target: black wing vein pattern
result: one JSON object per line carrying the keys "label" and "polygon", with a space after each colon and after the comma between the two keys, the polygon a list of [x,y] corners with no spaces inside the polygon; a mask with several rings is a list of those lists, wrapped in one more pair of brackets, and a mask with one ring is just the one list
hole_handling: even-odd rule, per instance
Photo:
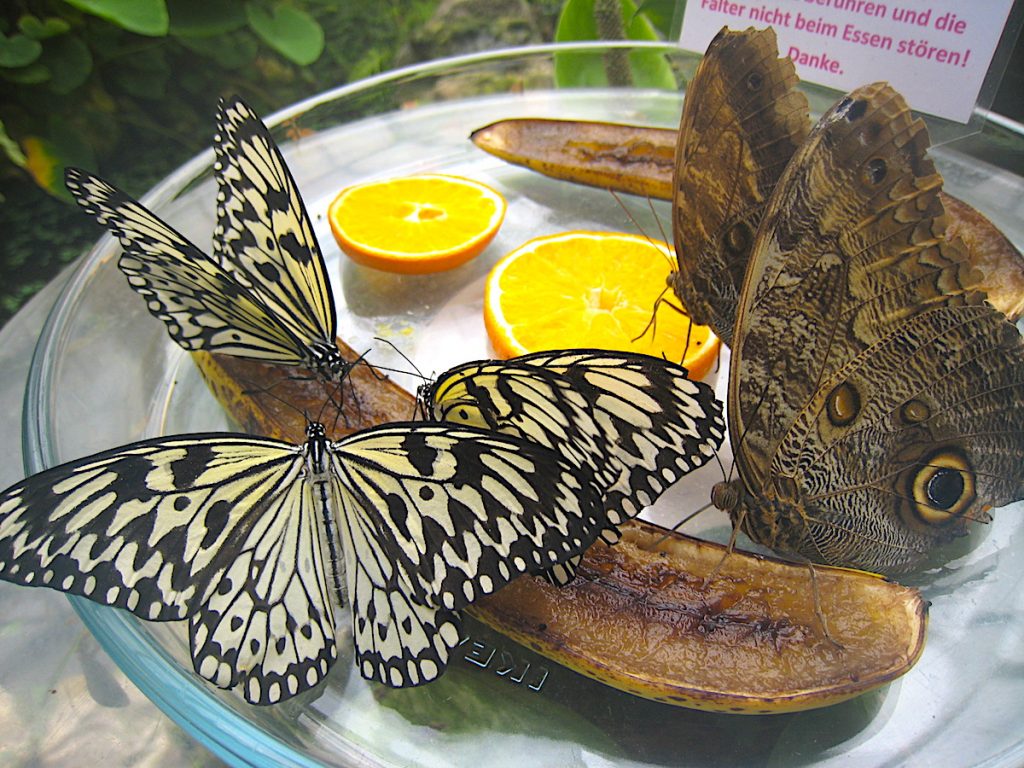
{"label": "black wing vein pattern", "polygon": [[[455,367],[438,378],[425,392],[426,409],[433,419],[471,424],[533,441],[558,452],[575,467],[590,467],[603,499],[607,525],[601,536],[611,543],[618,539],[617,527],[642,511],[685,474],[711,460],[725,436],[725,426],[721,407],[708,384],[690,381],[685,368],[661,359],[634,353],[599,350],[566,350],[536,353],[505,361],[479,361]],[[560,564],[547,576],[559,585],[572,580],[575,561]]]}
{"label": "black wing vein pattern", "polygon": [[304,366],[331,380],[343,378],[353,364],[345,360],[336,344],[336,315],[325,264],[297,186],[266,126],[243,102],[236,99],[222,101],[218,112],[214,172],[218,186],[214,257],[209,256],[135,200],[107,182],[87,172],[72,168],[65,173],[65,185],[84,211],[117,237],[124,251],[117,263],[132,288],[145,299],[148,311],[163,322],[173,340],[187,350],[203,350],[259,360],[267,363]]}
{"label": "black wing vein pattern", "polygon": [[217,221],[214,238],[214,254],[224,268],[232,270],[280,316],[294,334],[308,344],[319,343],[333,346],[336,334],[336,313],[323,259],[311,222],[294,179],[269,131],[256,114],[242,100],[222,100],[218,110],[214,172],[218,184]]}

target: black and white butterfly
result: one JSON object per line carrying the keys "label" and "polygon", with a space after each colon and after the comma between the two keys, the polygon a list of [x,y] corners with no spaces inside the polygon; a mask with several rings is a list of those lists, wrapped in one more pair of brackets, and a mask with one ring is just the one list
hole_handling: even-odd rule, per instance
{"label": "black and white butterfly", "polygon": [[[484,360],[456,366],[420,391],[420,398],[429,419],[474,425],[531,441],[556,451],[577,468],[590,468],[604,496],[607,526],[601,537],[610,543],[618,540],[617,526],[639,514],[682,476],[713,458],[726,435],[722,408],[709,385],[689,380],[686,368],[663,359],[636,353],[588,349],[538,352],[504,361]],[[558,585],[572,580],[576,561],[568,561],[549,571],[547,576]]]}
{"label": "black and white butterfly", "polygon": [[118,239],[124,251],[117,263],[132,287],[145,299],[150,313],[164,322],[172,339],[186,350],[202,350],[311,369],[329,381],[341,381],[355,362],[346,360],[336,344],[336,313],[323,259],[312,225],[291,173],[264,123],[240,99],[222,100],[218,111],[214,170],[218,185],[216,230],[212,258],[121,190],[84,170],[67,168],[65,186],[84,210]]}
{"label": "black and white butterfly", "polygon": [[356,664],[363,676],[395,687],[421,684],[440,676],[460,635],[460,609],[524,573],[541,571],[586,550],[604,524],[600,495],[589,475],[547,448],[504,435],[453,424],[398,423],[364,430],[332,443],[319,423],[310,422],[304,445],[222,432],[149,439],[39,472],[0,494],[0,579],[29,586],[45,586],[121,608],[152,621],[188,619],[192,661],[198,674],[222,688],[240,686],[246,700],[259,705],[282,701],[321,682],[337,656],[335,607],[346,593],[351,605]]}

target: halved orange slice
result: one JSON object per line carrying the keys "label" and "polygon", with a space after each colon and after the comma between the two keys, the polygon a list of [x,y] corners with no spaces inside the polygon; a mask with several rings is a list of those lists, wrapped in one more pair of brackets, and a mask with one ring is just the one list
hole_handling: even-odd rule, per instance
{"label": "halved orange slice", "polygon": [[357,184],[342,190],[329,207],[328,216],[332,232],[340,247],[352,260],[369,267],[397,273],[420,274],[452,269],[479,255],[493,239],[504,218],[507,203],[497,191],[479,182],[462,177],[436,174],[419,175]]}
{"label": "halved orange slice", "polygon": [[692,324],[688,316],[673,308],[660,307],[654,324],[650,325],[655,304],[666,288],[666,278],[675,264],[673,252],[666,243],[624,233],[575,231],[532,239],[500,260],[487,277],[483,314],[489,337],[498,357],[508,358],[536,351],[576,347],[628,350],[681,361],[695,379],[703,377],[715,361],[719,343],[708,327]]}

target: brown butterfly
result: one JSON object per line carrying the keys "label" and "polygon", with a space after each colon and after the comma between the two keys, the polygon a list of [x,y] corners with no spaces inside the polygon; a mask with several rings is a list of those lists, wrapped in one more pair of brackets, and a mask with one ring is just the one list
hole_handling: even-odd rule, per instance
{"label": "brown butterfly", "polygon": [[754,541],[817,562],[896,574],[916,567],[934,547],[964,533],[971,521],[989,520],[988,509],[1024,497],[1024,347],[1017,329],[987,304],[960,239],[947,239],[940,176],[926,155],[928,140],[924,123],[913,119],[903,98],[884,82],[862,87],[841,100],[805,135],[806,102],[797,92],[791,63],[778,59],[772,31],[723,32],[713,42],[686,95],[677,155],[674,225],[680,271],[671,284],[697,320],[709,323],[732,346],[728,406],[738,479],[716,485],[713,498]]}

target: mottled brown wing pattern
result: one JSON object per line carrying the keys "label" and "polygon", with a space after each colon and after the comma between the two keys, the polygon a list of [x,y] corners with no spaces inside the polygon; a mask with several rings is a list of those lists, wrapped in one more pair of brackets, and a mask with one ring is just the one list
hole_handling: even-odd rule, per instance
{"label": "mottled brown wing pattern", "polygon": [[986,509],[1021,497],[1024,481],[1024,351],[1018,331],[967,287],[975,280],[960,241],[945,239],[945,217],[939,196],[942,180],[925,154],[928,142],[924,124],[912,119],[905,101],[887,84],[873,84],[852,92],[824,116],[785,172],[765,211],[743,290],[736,325],[729,393],[730,427],[746,494],[744,528],[758,541],[819,561],[895,573],[913,567],[932,547],[962,533],[969,521],[986,518]]}
{"label": "mottled brown wing pattern", "polygon": [[669,284],[696,322],[709,325],[726,344],[731,343],[736,306],[750,252],[766,202],[793,153],[805,139],[809,129],[807,98],[795,88],[798,80],[791,60],[779,58],[773,29],[734,32],[724,28],[712,42],[687,89],[679,131],[673,182],[673,230],[678,270],[670,275]]}

